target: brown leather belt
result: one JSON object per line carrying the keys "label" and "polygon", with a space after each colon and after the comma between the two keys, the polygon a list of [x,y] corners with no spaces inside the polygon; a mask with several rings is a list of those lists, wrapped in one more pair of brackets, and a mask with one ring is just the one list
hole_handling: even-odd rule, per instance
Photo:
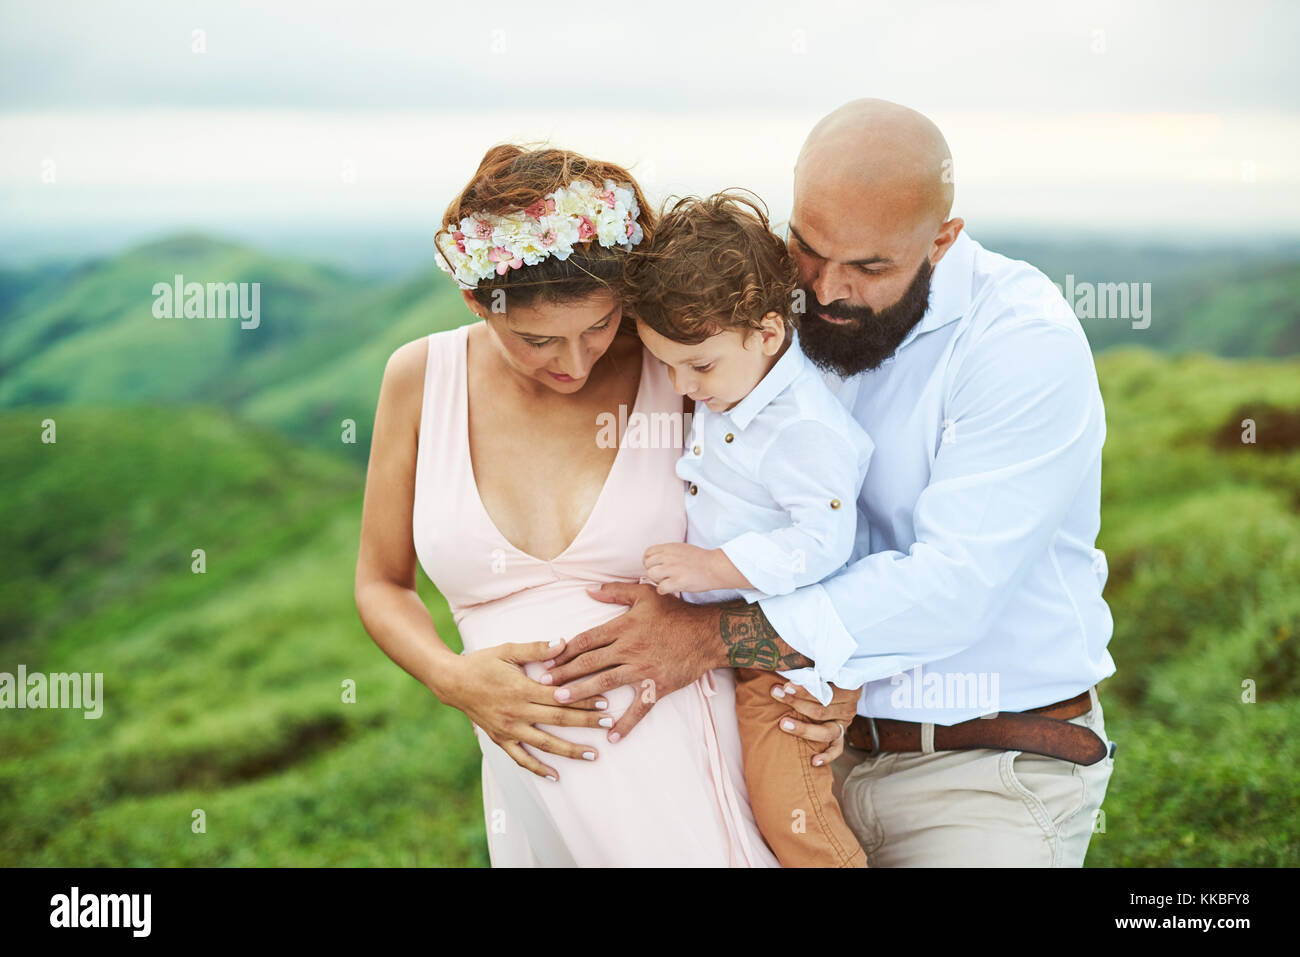
{"label": "brown leather belt", "polygon": [[[1024,712],[1004,712],[951,725],[933,725],[933,747],[935,751],[986,748],[1027,752],[1053,757],[1083,765],[1091,765],[1105,758],[1112,748],[1088,727],[1069,723],[1068,719],[1084,714],[1091,709],[1090,693],[1085,691],[1073,698]],[[853,719],[845,734],[846,744],[871,754],[922,751],[923,723],[881,718],[870,718],[859,715]]]}

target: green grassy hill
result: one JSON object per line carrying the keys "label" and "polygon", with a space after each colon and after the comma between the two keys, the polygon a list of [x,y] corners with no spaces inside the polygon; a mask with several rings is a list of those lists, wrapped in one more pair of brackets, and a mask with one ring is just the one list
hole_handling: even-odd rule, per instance
{"label": "green grassy hill", "polygon": [[[1118,673],[1101,686],[1109,735],[1120,743],[1105,809],[1107,832],[1095,835],[1088,862],[1095,865],[1166,866],[1300,865],[1300,821],[1294,813],[1294,796],[1300,792],[1300,449],[1300,362],[1231,362],[1201,356],[1173,359],[1135,350],[1109,353],[1098,361],[1109,426],[1104,456],[1101,547],[1107,552],[1110,574],[1105,591],[1116,621],[1111,647]],[[1245,419],[1255,420],[1255,444],[1242,443]],[[1255,704],[1242,702],[1246,681],[1254,683]]]}
{"label": "green grassy hill", "polygon": [[[17,296],[0,327],[0,360],[6,373],[0,388],[0,405],[16,405],[43,402],[128,402],[143,399],[186,400],[198,396],[218,401],[239,396],[240,369],[269,354],[290,354],[313,330],[339,322],[347,313],[350,298],[363,284],[337,271],[271,258],[248,248],[199,237],[180,237],[138,247],[111,259],[94,261],[38,284]],[[178,273],[188,282],[259,283],[261,322],[256,329],[241,329],[238,318],[156,318],[153,313],[155,283],[171,283]]]}
{"label": "green grassy hill", "polygon": [[[0,498],[0,522],[15,535],[5,550],[0,671],[103,672],[104,716],[89,721],[76,711],[7,710],[0,714],[0,865],[265,865],[482,863],[486,854],[478,792],[478,750],[467,723],[389,661],[361,629],[351,596],[364,472],[345,460],[297,446],[269,430],[201,408],[93,410],[63,407],[47,410],[58,426],[57,445],[39,443],[39,423],[27,412],[0,414],[0,455],[23,476],[21,497]],[[444,605],[426,580],[421,583],[442,634],[456,635]],[[207,816],[207,834],[191,834],[191,813],[198,808]],[[193,548],[206,551],[206,574],[191,572]],[[356,704],[341,702],[344,680],[357,684]]]}
{"label": "green grassy hill", "polygon": [[[72,268],[0,273],[0,408],[66,403],[202,402],[298,436],[320,447],[338,449],[343,419],[354,419],[360,429],[352,452],[368,447],[369,427],[384,361],[398,345],[442,327],[455,315],[455,291],[437,271],[386,284],[352,278],[334,269],[276,259],[246,247],[195,236],[180,236],[139,247],[117,257]],[[177,273],[190,282],[260,282],[260,325],[244,330],[237,318],[155,318],[153,285],[170,281]]]}

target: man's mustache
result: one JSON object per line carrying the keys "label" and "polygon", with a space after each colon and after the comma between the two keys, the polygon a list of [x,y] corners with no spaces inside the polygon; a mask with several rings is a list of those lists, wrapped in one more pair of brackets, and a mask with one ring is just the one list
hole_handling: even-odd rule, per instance
{"label": "man's mustache", "polygon": [[861,322],[872,318],[874,312],[870,307],[862,306],[853,306],[840,303],[828,305],[823,305],[815,299],[811,300],[817,303],[813,311],[815,315],[828,318]]}

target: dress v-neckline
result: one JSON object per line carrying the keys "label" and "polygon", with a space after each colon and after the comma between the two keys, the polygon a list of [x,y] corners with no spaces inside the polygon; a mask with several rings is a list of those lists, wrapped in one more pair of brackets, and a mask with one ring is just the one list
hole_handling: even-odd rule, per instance
{"label": "dress v-neckline", "polygon": [[[482,500],[474,470],[469,432],[468,342],[469,330],[476,322],[460,326],[462,333],[459,394],[462,407],[460,417],[466,452],[464,459],[468,483],[479,512],[488,526],[503,543],[521,556],[542,564],[552,564],[562,559],[573,550],[586,533],[606,496],[607,491],[622,459],[625,446],[626,430],[619,438],[617,451],[594,503],[579,531],[563,550],[550,559],[539,558],[518,547],[502,533]],[[642,345],[638,383],[631,413],[627,421],[640,410],[647,377],[646,371],[647,361],[646,350]]]}

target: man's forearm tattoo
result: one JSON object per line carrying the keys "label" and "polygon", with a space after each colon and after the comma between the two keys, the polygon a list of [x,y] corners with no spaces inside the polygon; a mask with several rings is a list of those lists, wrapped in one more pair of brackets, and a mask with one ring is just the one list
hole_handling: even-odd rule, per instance
{"label": "man's forearm tattoo", "polygon": [[793,649],[783,641],[773,628],[758,605],[745,603],[736,604],[726,603],[720,607],[719,632],[727,651],[728,666],[753,668],[770,671],[810,667],[814,664],[812,660]]}

